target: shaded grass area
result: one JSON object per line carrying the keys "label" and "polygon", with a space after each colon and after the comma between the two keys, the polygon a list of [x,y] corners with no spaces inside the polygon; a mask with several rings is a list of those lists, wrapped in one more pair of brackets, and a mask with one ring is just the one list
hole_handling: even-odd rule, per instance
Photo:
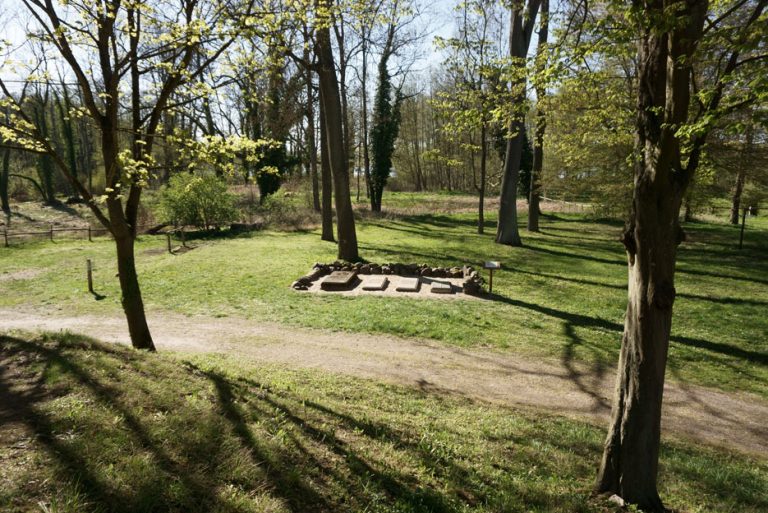
{"label": "shaded grass area", "polygon": [[[4,436],[0,438],[0,510],[13,512],[45,507],[58,512],[138,512],[161,511],[208,512],[567,512],[613,512],[612,507],[589,495],[604,436],[603,430],[575,421],[431,394],[402,387],[308,371],[290,371],[274,366],[252,367],[224,357],[147,354],[73,335],[59,334],[36,338],[0,337],[0,397],[9,408],[0,408]],[[768,466],[765,461],[675,442],[662,448],[660,478],[665,501],[678,511],[764,511],[768,506]]]}
{"label": "shaded grass area", "polygon": [[[476,235],[474,214],[433,214],[361,219],[357,225],[362,257],[375,262],[400,261],[452,266],[492,259],[503,261],[504,268],[494,276],[494,300],[423,300],[400,297],[343,297],[293,292],[287,286],[316,263],[335,260],[335,244],[321,242],[316,231],[287,233],[270,231],[234,237],[202,237],[191,242],[197,249],[176,256],[164,253],[165,241],[160,237],[142,237],[137,246],[139,272],[150,319],[161,310],[222,317],[235,316],[322,328],[431,338],[455,345],[504,347],[525,354],[559,359],[565,366],[586,361],[598,374],[616,366],[626,300],[626,264],[622,246],[617,240],[621,224],[589,220],[583,216],[562,214],[543,216],[540,234],[523,233],[525,246],[517,249],[493,243],[494,218],[487,219],[487,235]],[[691,223],[686,226],[689,239],[680,249],[669,370],[673,378],[728,390],[748,391],[768,398],[768,258],[768,223],[762,218],[751,219],[743,250],[737,250],[738,228],[723,224]],[[0,270],[11,273],[30,269],[39,273],[27,279],[5,279],[0,285],[8,293],[0,295],[0,307],[31,307],[66,313],[119,313],[119,294],[113,244],[106,239],[91,244],[80,242],[36,243],[0,250]],[[95,289],[106,298],[96,303],[85,291],[84,267],[86,257],[96,261]],[[404,204],[414,200],[404,196],[397,200]]]}

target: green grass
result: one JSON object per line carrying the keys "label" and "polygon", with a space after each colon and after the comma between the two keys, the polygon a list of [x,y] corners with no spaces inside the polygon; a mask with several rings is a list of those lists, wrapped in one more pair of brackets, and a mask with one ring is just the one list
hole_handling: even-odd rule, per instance
{"label": "green grass", "polygon": [[[626,264],[622,246],[617,240],[621,225],[564,214],[543,217],[541,234],[523,233],[525,248],[511,248],[493,243],[494,219],[488,219],[485,236],[476,234],[474,215],[459,213],[367,218],[357,223],[361,255],[371,262],[401,261],[453,266],[498,258],[505,266],[495,277],[496,300],[421,300],[405,298],[321,296],[289,290],[290,282],[308,271],[314,262],[335,260],[335,244],[321,242],[317,232],[261,232],[237,238],[223,238],[194,241],[199,247],[183,255],[166,254],[164,237],[142,237],[137,247],[137,260],[147,311],[167,310],[192,315],[234,316],[331,329],[425,337],[454,345],[501,347],[523,354],[560,359],[565,366],[575,361],[586,362],[599,372],[616,364],[626,300]],[[735,249],[739,229],[724,224],[692,223],[685,227],[690,239],[680,248],[669,370],[670,378],[732,391],[748,391],[768,398],[768,258],[768,221],[762,217],[750,220],[744,250]],[[69,313],[120,313],[113,243],[103,238],[91,244],[82,241],[40,242],[0,249],[0,268],[9,273],[32,268],[37,274],[32,278],[1,281],[0,307],[34,307]],[[84,259],[94,258],[96,290],[107,298],[97,302],[85,292]],[[399,205],[420,198],[394,195]]]}
{"label": "green grass", "polygon": [[[13,409],[11,419],[23,418],[26,436],[0,440],[0,510],[10,513],[45,509],[60,512],[306,512],[607,512],[615,510],[590,492],[605,432],[582,422],[421,392],[411,389],[312,371],[294,371],[272,366],[253,367],[225,357],[147,354],[65,333],[36,338],[0,337],[0,395]],[[662,445],[659,488],[668,506],[684,512],[759,512],[768,509],[768,466],[765,461],[677,442]]]}

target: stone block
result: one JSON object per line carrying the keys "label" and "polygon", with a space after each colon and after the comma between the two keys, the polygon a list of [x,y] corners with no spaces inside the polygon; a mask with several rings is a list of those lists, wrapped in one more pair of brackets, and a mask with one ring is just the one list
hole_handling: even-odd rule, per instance
{"label": "stone block", "polygon": [[366,291],[378,291],[385,290],[389,284],[389,280],[386,276],[380,275],[373,275],[365,279],[362,289]]}
{"label": "stone block", "polygon": [[353,271],[334,271],[321,282],[321,290],[340,290],[349,289],[355,281],[357,273]]}
{"label": "stone block", "polygon": [[396,291],[401,292],[418,292],[420,289],[421,283],[419,278],[402,278],[400,281],[400,285],[396,287]]}
{"label": "stone block", "polygon": [[436,281],[431,284],[430,292],[440,294],[453,294],[453,288],[450,283]]}

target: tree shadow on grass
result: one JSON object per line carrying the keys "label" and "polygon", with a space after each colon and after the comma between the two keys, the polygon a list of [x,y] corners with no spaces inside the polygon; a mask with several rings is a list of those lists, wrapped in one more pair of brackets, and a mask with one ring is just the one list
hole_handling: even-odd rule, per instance
{"label": "tree shadow on grass", "polygon": [[[493,494],[516,497],[532,509],[559,503],[552,491],[517,490],[518,484],[511,480],[498,481],[479,471],[448,446],[429,444],[421,434],[398,429],[397,425],[339,409],[331,402],[309,399],[288,389],[275,391],[253,380],[233,377],[214,370],[203,370],[191,364],[157,368],[157,357],[71,335],[60,334],[33,341],[0,335],[0,399],[14,407],[0,418],[22,423],[48,460],[45,490],[28,486],[11,493],[31,503],[57,496],[80,496],[78,511],[141,512],[145,511],[234,512],[257,510],[257,505],[272,501],[293,512],[363,511],[378,503],[379,508],[428,513],[452,513],[493,502]],[[35,377],[38,387],[34,392],[18,388],[17,376],[6,373],[8,361],[21,373]],[[55,380],[62,406],[51,406],[50,378]],[[236,501],[228,494],[239,494]]]}
{"label": "tree shadow on grass", "polygon": [[[100,378],[101,369],[84,367],[68,356],[60,342],[54,345],[33,343],[17,338],[0,336],[3,353],[11,358],[28,359],[45,362],[46,368],[56,367],[80,386],[100,405],[113,411],[121,419],[125,429],[129,432],[132,443],[148,454],[157,475],[138,477],[131,484],[131,492],[108,483],[94,465],[76,448],[76,444],[69,444],[61,436],[62,426],[51,419],[37,403],[27,401],[14,390],[12,384],[0,379],[2,392],[16,397],[17,402],[26,403],[20,411],[20,418],[43,445],[49,455],[65,476],[71,476],[72,482],[90,503],[114,512],[130,512],[156,509],[166,498],[156,479],[162,475],[172,476],[181,489],[178,493],[184,502],[175,506],[186,507],[197,504],[200,510],[235,511],[228,508],[222,508],[216,497],[215,490],[207,486],[203,475],[180,462],[177,454],[172,454],[147,430],[140,411],[136,411],[129,405],[130,401],[119,387]],[[127,360],[128,365],[137,361],[130,358],[131,352],[116,350],[77,336],[75,348],[89,348]]]}
{"label": "tree shadow on grass", "polygon": [[[623,325],[597,317],[593,317],[557,309],[495,294],[491,294],[480,297],[525,309],[556,318],[578,327],[598,328],[615,332],[619,334],[623,332]],[[768,365],[768,353],[753,351],[737,347],[724,343],[677,335],[670,336],[671,342],[701,349],[711,352],[742,359],[761,365]]]}
{"label": "tree shadow on grass", "polygon": [[[35,342],[0,335],[0,398],[13,400],[13,417],[26,425],[51,462],[46,488],[33,481],[18,490],[18,504],[33,504],[64,488],[74,489],[84,498],[76,511],[141,512],[145,511],[238,512],[281,509],[294,512],[397,511],[447,513],[470,511],[587,511],[587,489],[578,484],[600,455],[599,434],[553,429],[560,420],[523,420],[520,427],[495,429],[478,436],[475,445],[466,446],[454,418],[463,418],[470,410],[452,418],[458,403],[443,404],[440,398],[387,386],[387,403],[369,402],[347,385],[314,393],[289,384],[275,388],[251,378],[231,376],[223,370],[170,360],[61,333]],[[435,408],[434,417],[414,428],[412,415],[422,416],[421,407]],[[8,368],[33,377],[27,390],[18,386],[18,376],[7,373]],[[723,482],[711,478],[702,491],[712,494]],[[482,452],[488,442],[511,455]],[[750,495],[739,504],[755,505],[760,501]],[[52,388],[61,402],[51,404]],[[562,484],[549,487],[552,477]]]}

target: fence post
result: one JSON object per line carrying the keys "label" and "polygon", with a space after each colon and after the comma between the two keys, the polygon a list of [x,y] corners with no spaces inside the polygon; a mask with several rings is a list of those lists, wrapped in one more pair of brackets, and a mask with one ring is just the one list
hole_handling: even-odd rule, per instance
{"label": "fence post", "polygon": [[4,238],[4,247],[9,247],[8,236],[7,229],[5,229],[3,230]]}
{"label": "fence post", "polygon": [[185,233],[183,225],[180,229],[181,233],[181,236],[182,246],[186,248],[187,247],[186,244]]}
{"label": "fence post", "polygon": [[90,224],[88,227],[87,233],[88,231],[88,238],[89,242],[92,242],[92,234]]}
{"label": "fence post", "polygon": [[91,294],[92,293],[94,292],[93,288],[92,267],[92,261],[91,259],[87,259],[86,264],[87,262],[87,278],[88,290]]}
{"label": "fence post", "polygon": [[52,242],[54,241],[54,237],[53,224],[50,224],[50,232],[49,230],[50,236],[50,241]]}
{"label": "fence post", "polygon": [[172,254],[172,250],[171,237],[170,232],[166,232],[167,242],[167,246],[168,252]]}

